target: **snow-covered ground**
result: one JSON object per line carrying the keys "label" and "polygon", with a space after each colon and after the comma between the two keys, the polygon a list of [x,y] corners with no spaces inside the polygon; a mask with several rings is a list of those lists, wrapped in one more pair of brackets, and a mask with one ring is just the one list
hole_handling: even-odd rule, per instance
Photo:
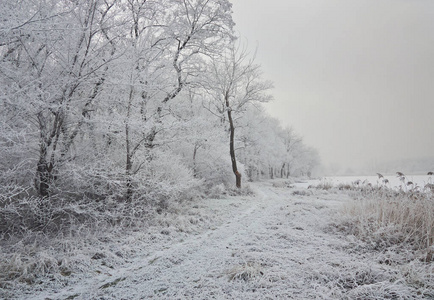
{"label": "snow-covered ground", "polygon": [[[256,196],[239,196],[220,199],[203,199],[191,204],[187,211],[179,211],[184,217],[171,221],[162,217],[161,226],[152,227],[137,240],[133,236],[124,239],[134,249],[122,264],[110,265],[103,255],[95,260],[86,273],[72,273],[65,282],[38,286],[24,292],[8,293],[8,298],[27,299],[386,299],[428,299],[429,291],[422,294],[417,290],[418,278],[417,270],[407,266],[387,263],[386,254],[372,251],[353,236],[343,234],[333,225],[340,217],[342,204],[351,200],[347,194],[297,188],[290,188],[282,181],[276,184],[271,181],[251,184]],[[208,225],[200,227],[200,221]]]}
{"label": "snow-covered ground", "polygon": [[306,187],[306,188],[310,185],[316,185],[324,182],[329,183],[333,185],[346,184],[351,184],[358,181],[374,185],[385,185],[384,181],[386,178],[388,182],[386,185],[391,188],[404,188],[408,182],[412,182],[415,186],[423,187],[427,184],[434,183],[434,176],[426,175],[409,175],[405,176],[405,182],[402,181],[399,176],[395,175],[385,175],[380,180],[378,176],[327,176],[320,179],[312,180],[302,180],[299,182],[294,184],[294,186],[299,187]]}

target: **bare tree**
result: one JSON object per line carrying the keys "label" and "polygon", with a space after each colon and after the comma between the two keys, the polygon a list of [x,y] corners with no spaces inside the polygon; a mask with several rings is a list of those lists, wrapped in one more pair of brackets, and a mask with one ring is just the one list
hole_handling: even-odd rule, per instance
{"label": "bare tree", "polygon": [[241,174],[238,169],[235,150],[235,142],[236,116],[242,115],[246,105],[254,105],[259,102],[267,102],[272,99],[271,95],[266,92],[272,88],[272,83],[261,79],[262,73],[259,65],[254,63],[254,57],[250,57],[245,48],[238,42],[233,42],[227,51],[223,52],[220,57],[215,57],[212,62],[213,77],[210,81],[209,89],[212,90],[212,95],[216,104],[217,113],[224,119],[226,114],[229,125],[229,151],[231,159],[232,169],[235,176],[237,188],[241,188]]}

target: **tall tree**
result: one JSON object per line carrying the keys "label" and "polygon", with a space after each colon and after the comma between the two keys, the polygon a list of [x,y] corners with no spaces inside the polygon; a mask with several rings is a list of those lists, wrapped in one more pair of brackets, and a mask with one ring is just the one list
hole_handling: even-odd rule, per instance
{"label": "tall tree", "polygon": [[150,152],[157,144],[156,139],[158,134],[168,129],[163,119],[171,114],[170,103],[188,86],[193,87],[193,82],[205,71],[203,67],[203,60],[219,51],[231,39],[233,22],[231,15],[231,4],[226,0],[186,0],[182,1],[176,0],[155,1],[145,0],[128,0],[125,15],[125,23],[131,26],[126,31],[126,51],[120,65],[116,67],[112,81],[117,83],[113,88],[113,96],[123,114],[122,123],[124,136],[125,154],[125,174],[127,179],[126,199],[131,200],[133,189],[132,178],[151,157],[145,152]]}
{"label": "tall tree", "polygon": [[[0,45],[0,80],[3,86],[8,86],[2,105],[10,112],[28,120],[29,131],[37,133],[38,145],[36,164],[36,188],[41,197],[49,196],[51,187],[63,163],[71,159],[70,150],[81,128],[91,113],[93,104],[105,79],[104,67],[113,55],[113,45],[107,39],[107,32],[114,21],[112,11],[113,1],[86,0],[72,1],[49,0],[36,2],[24,0],[19,3],[21,12],[25,9],[26,13],[10,12],[9,17],[17,15],[22,18],[15,26],[6,31],[7,40]],[[5,9],[17,9],[12,6],[7,5]]]}
{"label": "tall tree", "polygon": [[254,57],[249,57],[245,48],[238,42],[234,41],[227,50],[222,53],[221,56],[215,57],[212,62],[212,70],[213,77],[208,88],[213,90],[212,95],[216,104],[217,113],[219,113],[224,120],[227,115],[227,120],[229,124],[229,151],[231,159],[232,169],[235,176],[236,187],[241,188],[241,174],[238,169],[235,151],[235,131],[236,127],[235,118],[243,114],[246,106],[261,102],[267,102],[272,99],[271,95],[266,92],[273,87],[271,82],[262,80],[262,73],[259,65],[254,63]]}

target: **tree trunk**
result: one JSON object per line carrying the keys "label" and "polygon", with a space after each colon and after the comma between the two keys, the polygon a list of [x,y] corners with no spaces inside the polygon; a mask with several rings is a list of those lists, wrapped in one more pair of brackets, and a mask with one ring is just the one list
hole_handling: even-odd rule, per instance
{"label": "tree trunk", "polygon": [[133,192],[132,187],[131,173],[132,165],[132,160],[130,155],[128,154],[127,153],[126,172],[126,177],[127,175],[126,184],[126,201],[129,202],[132,200],[132,196]]}
{"label": "tree trunk", "polygon": [[130,116],[132,101],[134,90],[133,92],[133,87],[131,87],[129,95],[129,97],[127,109],[127,114],[125,122],[125,131],[126,157],[126,161],[125,174],[127,178],[126,179],[126,201],[129,202],[132,200],[132,182],[131,177],[132,165],[133,165],[131,149],[130,140],[130,130],[129,125],[130,119],[129,121]]}
{"label": "tree trunk", "polygon": [[[57,113],[53,124],[53,128],[50,133],[51,134],[47,134],[47,122],[42,113],[37,114],[39,126],[40,136],[39,154],[39,158],[36,169],[36,187],[39,195],[43,198],[50,196],[50,188],[55,178],[53,174],[53,167],[56,163],[55,158],[55,154],[62,124],[61,114]],[[50,147],[52,152],[50,159],[48,153]]]}
{"label": "tree trunk", "polygon": [[49,191],[52,180],[51,168],[49,166],[44,160],[40,160],[38,163],[37,169],[38,179],[39,180],[37,188],[38,188],[38,192],[41,197],[44,198],[49,196]]}
{"label": "tree trunk", "polygon": [[197,171],[196,160],[196,156],[198,148],[198,146],[199,145],[195,144],[193,154],[193,175],[196,179],[197,177]]}
{"label": "tree trunk", "polygon": [[235,176],[236,180],[236,186],[237,188],[241,188],[241,173],[238,172],[235,154],[234,141],[234,136],[235,128],[233,122],[231,109],[229,105],[229,96],[230,95],[226,94],[226,99],[227,113],[230,126],[230,153],[233,172]]}

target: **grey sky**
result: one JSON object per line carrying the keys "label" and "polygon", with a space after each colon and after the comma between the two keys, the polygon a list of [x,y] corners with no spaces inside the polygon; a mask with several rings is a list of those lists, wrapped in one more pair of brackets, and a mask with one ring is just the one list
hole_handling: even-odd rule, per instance
{"label": "grey sky", "polygon": [[306,143],[318,149],[325,166],[335,163],[345,168],[377,163],[386,160],[434,156],[434,1],[430,0],[316,0],[232,0],[237,32],[247,39],[250,47],[258,46],[257,60],[263,67],[265,78],[273,81],[275,85],[273,92],[276,101],[267,105],[268,112],[281,120],[284,125],[291,125],[303,136]]}

